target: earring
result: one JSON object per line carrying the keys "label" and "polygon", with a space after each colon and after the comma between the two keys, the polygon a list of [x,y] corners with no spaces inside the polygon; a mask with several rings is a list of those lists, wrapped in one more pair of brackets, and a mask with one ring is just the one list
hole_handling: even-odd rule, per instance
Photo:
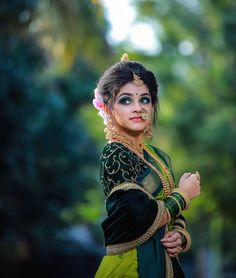
{"label": "earring", "polygon": [[112,137],[113,139],[115,133],[117,132],[117,128],[115,119],[114,118],[111,114],[107,114],[107,119],[106,117],[107,122],[106,126],[104,130],[104,131],[106,134],[106,138],[108,141],[112,140]]}
{"label": "earring", "polygon": [[150,122],[144,130],[144,136],[147,138],[152,139],[153,137],[153,128],[151,122]]}

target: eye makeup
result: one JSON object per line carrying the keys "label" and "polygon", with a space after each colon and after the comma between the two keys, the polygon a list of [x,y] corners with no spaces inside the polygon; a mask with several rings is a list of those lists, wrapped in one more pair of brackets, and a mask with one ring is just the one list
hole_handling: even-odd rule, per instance
{"label": "eye makeup", "polygon": [[[119,104],[128,105],[133,102],[134,95],[129,93],[125,93],[121,94],[118,98],[117,101]],[[145,93],[141,94],[138,96],[137,92],[136,94],[138,98],[139,96],[139,102],[142,104],[149,104],[151,102],[151,98],[149,93]]]}

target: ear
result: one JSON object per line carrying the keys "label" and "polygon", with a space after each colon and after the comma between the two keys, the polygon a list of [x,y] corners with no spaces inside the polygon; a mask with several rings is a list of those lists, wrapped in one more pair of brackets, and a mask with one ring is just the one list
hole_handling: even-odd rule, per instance
{"label": "ear", "polygon": [[106,104],[104,104],[104,112],[107,114],[111,113],[110,112],[110,110]]}

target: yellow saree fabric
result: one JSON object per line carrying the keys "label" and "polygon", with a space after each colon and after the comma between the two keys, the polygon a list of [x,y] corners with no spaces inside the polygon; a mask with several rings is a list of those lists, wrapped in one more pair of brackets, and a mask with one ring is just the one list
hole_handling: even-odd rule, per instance
{"label": "yellow saree fabric", "polygon": [[118,255],[116,255],[104,256],[103,259],[95,276],[95,278],[134,278],[138,277],[137,252],[136,248],[132,250]]}

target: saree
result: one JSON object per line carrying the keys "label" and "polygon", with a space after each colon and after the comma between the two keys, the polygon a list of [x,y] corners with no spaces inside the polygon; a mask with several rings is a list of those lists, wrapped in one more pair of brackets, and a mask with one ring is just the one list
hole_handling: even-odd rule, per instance
{"label": "saree", "polygon": [[[145,164],[143,160],[134,153],[120,143],[114,142],[106,145],[101,157],[101,180],[106,198],[106,207],[107,215],[101,225],[103,230],[107,255],[103,257],[101,263],[95,276],[97,278],[112,277],[116,278],[123,277],[137,277],[142,278],[163,277],[184,277],[184,274],[179,264],[178,258],[170,258],[160,240],[164,237],[166,231],[178,227],[180,230],[185,229],[185,221],[184,216],[180,215],[174,219],[167,225],[161,226],[161,221],[165,212],[165,197],[163,183],[160,178],[152,168]],[[174,181],[170,159],[164,152],[157,148],[150,146],[146,146],[148,151],[144,151],[144,158],[161,172],[161,168],[153,157],[157,156],[158,160],[167,167]]]}

